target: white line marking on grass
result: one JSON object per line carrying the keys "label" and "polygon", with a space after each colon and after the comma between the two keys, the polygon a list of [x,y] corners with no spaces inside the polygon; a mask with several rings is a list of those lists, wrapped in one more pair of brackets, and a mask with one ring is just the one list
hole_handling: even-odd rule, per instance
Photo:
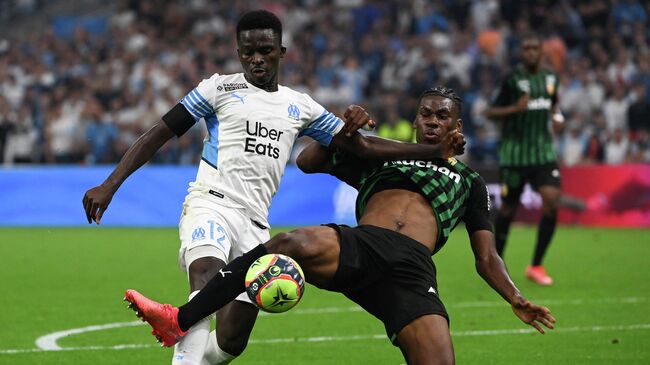
{"label": "white line marking on grass", "polygon": [[[7,354],[48,351],[95,350],[103,350],[108,349],[117,350],[133,348],[150,347],[149,345],[129,345],[76,347],[64,348],[58,345],[57,341],[61,338],[88,332],[143,325],[146,323],[139,321],[131,321],[84,327],[55,332],[38,338],[36,342],[37,349],[12,349],[0,350],[0,354]],[[647,302],[649,298],[639,297],[624,297],[620,298],[584,299],[565,300],[557,299],[537,300],[546,305],[568,305],[601,304],[609,303],[614,304],[634,304]],[[252,340],[251,343],[309,342],[328,341],[342,341],[351,340],[385,338],[385,335],[374,335],[372,336],[335,337],[318,337],[298,339],[294,338],[285,338],[265,340]],[[358,305],[349,307],[333,307],[296,309],[285,314],[286,315],[329,314],[336,313],[349,313],[364,312]],[[496,330],[453,332],[453,336],[476,336],[496,334],[511,334],[536,332],[534,329],[523,328],[512,330]],[[449,305],[449,308],[468,308],[506,306],[504,301],[477,301],[475,302],[461,302]],[[591,331],[599,331],[601,327],[567,327],[555,330],[560,332]],[[621,329],[637,329],[633,326],[640,326],[638,329],[647,329],[645,324],[624,327],[602,327],[606,330]],[[267,316],[272,314],[261,312],[260,316]]]}
{"label": "white line marking on grass", "polygon": [[[375,335],[335,336],[305,337],[266,339],[254,339],[248,342],[253,345],[262,344],[293,343],[336,342],[358,341],[363,340],[387,340],[386,334],[377,334]],[[57,346],[50,349],[37,348],[31,349],[10,349],[0,350],[0,354],[13,354],[45,352],[68,351],[109,350],[117,350],[147,348],[159,347],[159,345],[151,344],[121,344],[123,345],[105,346],[96,346],[70,347],[64,348]],[[588,326],[560,327],[548,333],[559,332],[594,332],[617,331],[644,330],[650,330],[650,323],[644,324],[620,325],[598,326]],[[518,328],[516,329],[486,330],[452,331],[452,337],[479,336],[512,335],[536,333],[536,330],[529,328]],[[94,327],[114,328],[135,326],[143,324],[140,322],[126,322],[124,323],[116,323],[103,326],[91,326]]]}
{"label": "white line marking on grass", "polygon": [[96,325],[62,331],[55,332],[41,337],[36,340],[37,347],[45,351],[58,351],[64,349],[57,344],[57,341],[61,338],[66,337],[87,332],[126,327],[131,327],[146,324],[141,321],[134,321],[130,322],[125,322],[113,323],[102,325]]}

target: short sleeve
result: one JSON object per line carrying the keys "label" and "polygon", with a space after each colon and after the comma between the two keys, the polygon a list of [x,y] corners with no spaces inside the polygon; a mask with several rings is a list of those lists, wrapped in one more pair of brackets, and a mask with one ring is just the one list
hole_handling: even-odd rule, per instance
{"label": "short sleeve", "polygon": [[211,78],[203,80],[181,100],[181,102],[192,116],[196,123],[201,119],[215,114],[216,106],[216,96],[219,74],[214,74]]}
{"label": "short sleeve", "polygon": [[333,137],[343,128],[344,122],[312,99],[312,98],[305,94],[305,96],[309,105],[309,114],[307,123],[300,133],[299,136],[307,136],[312,138],[325,146],[329,146]]}
{"label": "short sleeve", "polygon": [[470,235],[479,230],[488,230],[493,232],[493,228],[490,219],[490,213],[491,205],[489,191],[485,183],[482,178],[478,177],[472,184],[468,206],[463,219],[466,225],[467,232]]}

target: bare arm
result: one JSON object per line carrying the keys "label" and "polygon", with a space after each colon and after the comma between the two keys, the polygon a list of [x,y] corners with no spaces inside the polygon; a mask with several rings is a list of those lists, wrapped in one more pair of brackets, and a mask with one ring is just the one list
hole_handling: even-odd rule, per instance
{"label": "bare arm", "polygon": [[555,319],[547,308],[533,303],[524,298],[509,276],[504,263],[496,252],[493,232],[486,230],[480,230],[473,233],[470,237],[470,239],[476,262],[476,269],[480,276],[498,293],[511,305],[513,311],[517,317],[525,323],[530,325],[536,329],[541,333],[545,333],[540,324],[550,329],[554,328]]}
{"label": "bare arm", "polygon": [[465,140],[459,130],[448,134],[445,141],[436,145],[408,143],[400,142],[373,136],[363,136],[356,131],[363,126],[372,122],[367,112],[359,106],[353,105],[346,110],[344,115],[345,127],[332,138],[331,146],[340,150],[364,159],[385,160],[408,159],[423,159],[446,158],[464,153]]}
{"label": "bare arm", "polygon": [[517,101],[515,104],[504,106],[494,106],[490,107],[485,110],[484,114],[487,118],[494,119],[502,119],[511,115],[522,113],[526,111],[529,97],[528,94],[523,94]]}
{"label": "bare arm", "polygon": [[297,166],[305,173],[329,173],[332,167],[331,154],[330,150],[316,141],[311,141],[300,153],[296,160]]}
{"label": "bare arm", "polygon": [[420,144],[400,142],[373,136],[363,136],[358,133],[348,137],[340,133],[335,136],[332,141],[332,145],[342,151],[350,153],[364,159],[386,160],[409,159],[423,159],[446,158],[456,155],[454,148],[464,139],[461,133],[457,132],[453,138],[450,133],[449,143],[441,143],[437,145]]}
{"label": "bare arm", "polygon": [[110,203],[114,194],[125,180],[135,171],[152,158],[159,148],[175,135],[173,131],[163,122],[159,121],[150,129],[138,138],[134,144],[129,148],[116,167],[106,180],[101,184],[87,191],[83,198],[83,203],[88,222],[88,224],[94,220],[99,225],[102,215]]}

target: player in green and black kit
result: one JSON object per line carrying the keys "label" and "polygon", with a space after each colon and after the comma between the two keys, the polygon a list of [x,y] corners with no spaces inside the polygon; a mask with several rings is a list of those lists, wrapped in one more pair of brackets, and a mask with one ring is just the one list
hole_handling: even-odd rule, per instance
{"label": "player in green and black kit", "polygon": [[500,177],[502,188],[502,204],[499,210],[495,224],[497,252],[502,256],[511,223],[515,214],[524,185],[527,181],[542,196],[542,216],[539,223],[536,248],[531,265],[526,268],[526,276],[540,285],[552,285],[552,280],[541,264],[555,230],[557,218],[557,210],[560,199],[560,174],[556,159],[549,123],[552,119],[554,131],[561,129],[563,118],[558,108],[558,77],[549,71],[540,67],[542,52],[541,38],[531,34],[522,38],[521,54],[522,64],[504,80],[492,107],[486,110],[486,117],[502,121],[502,133],[499,151]]}
{"label": "player in green and black kit", "polygon": [[452,230],[462,219],[465,223],[475,257],[477,271],[511,306],[514,313],[523,321],[543,333],[542,325],[552,329],[555,320],[547,308],[533,304],[524,298],[508,276],[505,266],[495,250],[493,232],[488,218],[489,198],[485,184],[478,174],[452,156],[462,151],[462,141],[460,113],[461,101],[451,89],[437,88],[427,90],[421,97],[415,122],[417,142],[441,147],[443,158],[429,160],[371,161],[351,158],[311,143],[297,160],[304,172],[328,172],[359,189],[357,205],[358,226],[352,227],[334,224],[303,228],[278,235],[231,262],[217,275],[188,303],[178,308],[157,303],[132,290],[127,290],[127,300],[134,304],[142,317],[152,325],[155,334],[166,343],[173,343],[193,324],[220,308],[245,290],[244,279],[248,267],[258,258],[267,253],[281,253],[293,257],[303,269],[307,281],[321,288],[341,292],[384,323],[389,338],[402,352],[408,364],[454,364],[454,356],[447,313],[438,294],[435,267],[430,257],[443,246]]}

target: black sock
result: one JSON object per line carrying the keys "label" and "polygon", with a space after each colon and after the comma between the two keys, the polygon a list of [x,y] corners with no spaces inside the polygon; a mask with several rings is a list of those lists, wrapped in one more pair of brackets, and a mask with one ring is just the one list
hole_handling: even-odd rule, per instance
{"label": "black sock", "polygon": [[544,256],[547,249],[550,244],[551,239],[554,233],[556,227],[557,215],[553,214],[554,215],[548,216],[543,215],[541,219],[538,227],[537,238],[537,243],[533,260],[532,265],[541,265]]}
{"label": "black sock", "polygon": [[233,260],[229,263],[205,285],[195,297],[186,304],[179,307],[178,319],[178,323],[181,330],[186,331],[193,325],[202,319],[218,310],[228,303],[235,299],[238,295],[245,291],[245,276],[248,269],[254,261],[268,253],[266,248],[262,243],[240,257]]}
{"label": "black sock", "polygon": [[508,216],[498,213],[495,223],[495,235],[496,249],[499,256],[503,257],[503,253],[511,224],[514,216]]}

